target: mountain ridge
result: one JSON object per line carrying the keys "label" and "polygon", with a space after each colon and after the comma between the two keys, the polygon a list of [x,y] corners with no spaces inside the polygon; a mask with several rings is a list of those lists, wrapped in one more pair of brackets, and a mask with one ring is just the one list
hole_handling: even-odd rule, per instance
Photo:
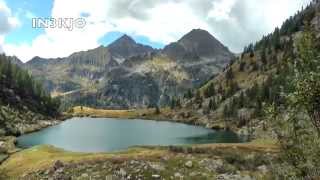
{"label": "mountain ridge", "polygon": [[[120,43],[127,42],[127,43],[139,45],[147,47],[149,49],[153,49],[155,52],[157,49],[152,47],[152,46],[146,44],[138,43],[130,36],[126,34],[124,34],[112,42],[108,45],[101,45],[95,48],[85,50],[81,51],[74,52],[68,56],[63,57],[47,58],[42,57],[38,56],[35,56],[29,60],[23,63],[24,64],[28,64],[31,60],[40,58],[41,59],[46,60],[44,59],[49,60],[64,59],[69,57],[75,54],[80,53],[86,52],[101,48],[107,48],[111,46],[114,46],[114,44],[118,44],[120,41]],[[202,29],[192,29],[191,31],[183,36],[175,42],[172,42],[166,45],[162,48],[158,49],[160,51],[165,51],[163,50],[167,48],[165,47],[172,45],[170,44],[175,44],[180,42],[178,41],[182,41],[185,36],[193,34],[193,32],[204,32],[208,34],[212,38],[220,44],[225,48],[229,49],[225,46],[218,40],[207,31]],[[12,56],[18,59],[20,59],[15,56]],[[19,60],[19,61],[23,62],[20,60]]]}
{"label": "mountain ridge", "polygon": [[[74,53],[68,57],[57,59],[52,59],[36,58],[32,60],[38,63],[27,62],[26,66],[33,74],[44,82],[46,89],[57,95],[64,94],[69,91],[78,92],[78,94],[71,98],[80,104],[85,101],[78,101],[79,97],[86,99],[87,94],[101,97],[104,102],[101,102],[102,106],[128,107],[151,106],[155,106],[159,104],[167,104],[171,96],[179,95],[186,91],[187,89],[198,86],[204,82],[224,68],[234,56],[229,50],[208,32],[204,30],[196,29],[191,31],[173,44],[179,45],[178,49],[169,45],[164,48],[159,50],[136,42],[133,38],[125,34],[107,46],[100,46],[97,48]],[[130,82],[135,82],[140,88],[133,90],[135,86]],[[87,89],[86,92],[79,93],[78,89]],[[148,90],[143,86],[154,86]],[[148,93],[142,93],[144,88]],[[110,101],[109,105],[104,103]],[[120,105],[112,102],[118,102]],[[120,75],[117,71],[122,72]]]}

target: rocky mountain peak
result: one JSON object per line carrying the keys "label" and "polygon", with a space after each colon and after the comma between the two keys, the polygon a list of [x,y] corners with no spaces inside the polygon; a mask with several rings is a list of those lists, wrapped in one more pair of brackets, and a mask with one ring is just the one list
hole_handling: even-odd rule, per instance
{"label": "rocky mountain peak", "polygon": [[48,60],[43,58],[42,58],[38,56],[36,56],[34,57],[26,63],[29,64],[37,64]]}
{"label": "rocky mountain peak", "polygon": [[186,51],[195,53],[200,56],[211,56],[219,54],[226,52],[230,52],[229,51],[226,47],[207,31],[206,30],[198,29],[194,29],[188,33],[181,38],[178,42],[181,46],[183,46]]}
{"label": "rocky mountain peak", "polygon": [[230,58],[233,56],[231,52],[220,42],[212,35],[207,31],[206,30],[198,29],[194,29],[188,33],[181,38],[181,39],[166,46],[163,50],[163,52],[173,59],[184,59],[190,57],[203,57],[207,58],[218,57],[226,57]]}
{"label": "rocky mountain peak", "polygon": [[110,43],[109,47],[112,46],[131,45],[136,45],[136,43],[133,38],[132,38],[129,36],[125,34],[122,36],[111,44]]}
{"label": "rocky mountain peak", "polygon": [[185,34],[180,40],[181,41],[186,39],[198,41],[204,38],[214,38],[208,31],[201,29],[192,29],[189,33]]}
{"label": "rocky mountain peak", "polygon": [[153,52],[154,50],[152,47],[140,44],[135,42],[134,39],[129,36],[125,34],[118,39],[112,43],[107,47],[112,56],[118,63],[122,63],[125,59],[129,58],[129,57],[150,52]]}

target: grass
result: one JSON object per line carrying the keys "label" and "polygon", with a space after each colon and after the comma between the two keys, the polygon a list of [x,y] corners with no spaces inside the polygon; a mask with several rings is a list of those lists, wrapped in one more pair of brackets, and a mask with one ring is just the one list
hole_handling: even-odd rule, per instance
{"label": "grass", "polygon": [[86,107],[82,107],[78,106],[73,108],[73,113],[71,113],[75,116],[90,116],[101,117],[120,118],[134,118],[139,116],[141,112],[142,113],[149,114],[151,113],[151,110],[147,109],[137,111],[133,110],[111,110],[97,109]]}
{"label": "grass", "polygon": [[83,116],[98,117],[104,118],[102,117],[109,118],[118,118],[135,119],[139,118],[148,119],[156,119],[154,120],[166,119],[165,117],[172,111],[168,108],[163,108],[160,110],[162,114],[156,114],[154,108],[144,109],[121,110],[114,110],[96,109],[88,107],[84,107],[76,106],[78,107],[74,107],[71,111],[68,112],[73,116],[77,116],[79,117]]}
{"label": "grass", "polygon": [[122,151],[113,153],[79,153],[66,151],[62,149],[56,148],[52,146],[46,145],[42,145],[40,146],[36,146],[19,152],[14,154],[0,166],[0,171],[5,172],[7,176],[12,177],[17,177],[22,175],[25,173],[39,170],[49,168],[52,166],[55,161],[59,160],[65,162],[81,162],[99,160],[104,160],[118,158],[132,158],[159,157],[163,155],[166,151],[158,149],[133,148],[126,151]]}
{"label": "grass", "polygon": [[143,64],[142,65],[140,68],[142,71],[146,71],[156,73],[171,72],[169,73],[164,73],[169,76],[168,77],[169,79],[176,80],[178,83],[182,83],[180,82],[191,79],[184,69],[175,62],[165,57],[155,57],[152,61],[148,61]]}
{"label": "grass", "polygon": [[[208,155],[213,154],[223,157],[235,153],[248,154],[253,152],[262,154],[271,153],[277,153],[279,149],[276,144],[271,144],[261,141],[258,143],[256,142],[240,144],[217,144],[195,145],[178,146],[180,151],[171,151],[169,147],[136,147],[123,151],[108,153],[79,153],[67,151],[47,145],[36,146],[16,153],[10,156],[0,167],[0,172],[4,172],[8,177],[16,178],[26,173],[51,168],[55,161],[59,160],[66,163],[70,162],[75,163],[91,162],[98,161],[136,159],[149,159],[157,161],[161,157],[168,155],[172,158],[169,162],[169,166],[175,167],[177,161],[171,160],[177,158],[176,154],[183,153],[192,153],[190,154],[201,152],[200,154]],[[195,151],[186,151],[185,148],[190,148]],[[178,164],[177,167],[181,165],[182,164]],[[203,149],[200,152],[199,149]]]}
{"label": "grass", "polygon": [[[26,173],[51,168],[55,161],[59,160],[68,163],[81,163],[99,161],[115,160],[138,159],[147,159],[157,161],[162,157],[166,155],[171,157],[167,165],[176,168],[180,166],[176,160],[178,157],[177,155],[182,153],[193,154],[196,158],[205,155],[211,156],[210,154],[224,158],[230,158],[230,154],[240,154],[241,156],[252,153],[257,153],[264,154],[271,153],[273,154],[279,152],[278,146],[268,141],[261,140],[256,142],[240,144],[217,144],[195,145],[191,145],[179,146],[175,149],[164,147],[136,147],[123,151],[108,153],[79,153],[67,151],[47,145],[36,146],[16,153],[10,156],[0,167],[0,172],[5,172],[6,175],[11,178],[16,178]],[[192,149],[187,151],[186,149]]]}

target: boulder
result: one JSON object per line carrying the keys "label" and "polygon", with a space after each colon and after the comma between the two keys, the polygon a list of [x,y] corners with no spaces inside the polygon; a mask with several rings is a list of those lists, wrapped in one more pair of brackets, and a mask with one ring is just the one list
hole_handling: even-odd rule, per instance
{"label": "boulder", "polygon": [[185,164],[186,167],[191,168],[193,167],[193,165],[192,161],[187,161]]}
{"label": "boulder", "polygon": [[183,178],[183,174],[182,176],[179,172],[175,172],[177,173],[174,173],[174,177],[177,178]]}
{"label": "boulder", "polygon": [[63,165],[62,161],[58,160],[56,161],[55,162],[52,168],[53,168],[54,172],[55,171],[59,169],[64,167],[64,163]]}
{"label": "boulder", "polygon": [[266,165],[262,165],[262,166],[257,167],[257,171],[258,170],[264,174],[266,174],[268,171],[268,169]]}
{"label": "boulder", "polygon": [[157,174],[153,174],[152,177],[152,178],[157,179],[159,179],[161,176]]}
{"label": "boulder", "polygon": [[119,173],[119,174],[121,177],[125,177],[127,174],[127,172],[122,168],[120,168]]}
{"label": "boulder", "polygon": [[165,167],[162,165],[158,163],[149,163],[150,167],[153,169],[157,171],[161,171],[165,170]]}

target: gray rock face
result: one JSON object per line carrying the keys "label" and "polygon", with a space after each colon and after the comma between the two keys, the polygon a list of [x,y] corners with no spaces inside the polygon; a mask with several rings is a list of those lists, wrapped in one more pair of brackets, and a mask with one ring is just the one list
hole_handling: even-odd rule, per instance
{"label": "gray rock face", "polygon": [[211,78],[227,65],[234,56],[227,48],[208,32],[204,30],[198,29],[194,29],[176,42],[170,44],[163,49],[162,53],[166,55],[172,59],[176,61],[190,74],[192,81],[195,86],[199,86],[200,85]]}
{"label": "gray rock face", "polygon": [[126,35],[124,35],[108,46],[108,48],[111,53],[112,57],[113,57],[118,61],[116,62],[121,63],[125,60],[130,57],[139,55],[154,51],[155,50],[151,47],[136,43],[132,38]]}
{"label": "gray rock face", "polygon": [[195,29],[190,32],[181,38],[178,42],[178,44],[182,46],[188,53],[197,54],[198,56],[209,57],[220,55],[225,55],[230,56],[231,54],[227,48],[215,38],[208,32],[204,30],[199,29]]}
{"label": "gray rock face", "polygon": [[194,29],[179,40],[166,46],[163,50],[163,53],[168,55],[169,56],[174,59],[180,59],[205,57],[209,57],[226,56],[230,58],[233,57],[232,53],[220,42],[215,38],[208,32],[204,30],[198,29]]}
{"label": "gray rock face", "polygon": [[107,102],[112,102],[107,106],[120,108],[123,107],[127,108],[132,107],[137,107],[142,106],[146,107],[151,106],[155,106],[159,99],[159,93],[160,95],[159,88],[157,82],[155,82],[153,78],[144,74],[134,73],[130,74],[123,69],[119,68],[114,70],[110,72],[110,76],[112,77],[109,81],[107,86],[102,90],[102,96],[99,98],[103,98]]}
{"label": "gray rock face", "polygon": [[64,58],[47,60],[39,57],[34,58],[25,65],[35,76],[44,81],[46,87],[50,92],[67,93],[73,101],[82,102],[79,98],[86,99],[85,102],[92,101],[92,98],[99,99],[99,103],[95,103],[95,105],[114,108],[145,107],[159,105],[168,105],[171,96],[178,96],[183,94],[189,89],[200,85],[222,70],[229,62],[233,58],[233,54],[217,40],[205,30],[193,30],[178,41],[170,44],[162,50],[156,50],[150,47],[136,43],[133,39],[126,35],[123,36],[107,47],[101,47],[88,51],[75,53],[68,57]]}

